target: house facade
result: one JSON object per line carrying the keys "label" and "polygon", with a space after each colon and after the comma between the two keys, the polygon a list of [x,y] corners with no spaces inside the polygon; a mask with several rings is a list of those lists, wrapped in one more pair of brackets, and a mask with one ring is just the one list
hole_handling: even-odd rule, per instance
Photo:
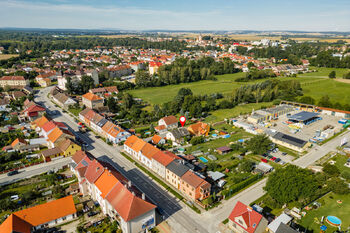
{"label": "house facade", "polygon": [[104,103],[103,98],[102,98],[97,95],[93,94],[89,92],[83,95],[82,96],[82,101],[83,105],[87,107],[87,108],[96,109],[100,108],[104,106],[103,103]]}
{"label": "house facade", "polygon": [[29,85],[29,80],[27,80],[22,76],[4,76],[0,78],[0,87],[4,88],[4,87],[8,86],[12,88],[22,89],[24,87],[28,85]]}

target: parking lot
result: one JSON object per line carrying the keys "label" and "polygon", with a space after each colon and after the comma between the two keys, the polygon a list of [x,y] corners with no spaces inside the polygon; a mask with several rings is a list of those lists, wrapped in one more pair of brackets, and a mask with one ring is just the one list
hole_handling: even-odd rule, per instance
{"label": "parking lot", "polygon": [[[337,122],[342,118],[333,116],[322,114],[318,115],[323,119],[319,120],[308,125],[303,125],[298,132],[294,133],[292,131],[288,126],[289,125],[282,123],[287,121],[287,115],[283,115],[278,118],[277,120],[271,121],[271,124],[270,129],[271,129],[290,135],[304,140],[307,141],[315,136],[317,130],[323,131],[325,127],[330,126],[334,127],[334,131],[337,132],[341,130],[343,125]],[[266,130],[266,127],[263,126],[259,124],[254,125],[262,130]],[[295,111],[290,113],[292,115],[297,113],[301,111]]]}

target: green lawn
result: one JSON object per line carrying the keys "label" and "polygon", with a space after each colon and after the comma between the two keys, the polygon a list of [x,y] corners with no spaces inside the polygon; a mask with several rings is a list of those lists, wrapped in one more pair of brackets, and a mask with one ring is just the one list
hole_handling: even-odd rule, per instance
{"label": "green lawn", "polygon": [[223,109],[212,111],[210,116],[205,119],[205,122],[215,122],[219,121],[233,117],[236,117],[242,114],[244,114],[251,113],[253,109],[255,110],[259,109],[263,107],[268,107],[272,106],[272,102],[267,102],[263,103],[253,103],[242,105],[237,106],[231,109]]}
{"label": "green lawn", "polygon": [[[321,227],[320,221],[322,216],[327,216],[332,215],[338,217],[342,222],[341,229],[343,230],[347,229],[350,225],[350,219],[349,215],[350,211],[350,195],[339,195],[330,193],[317,201],[323,205],[321,207],[315,210],[310,210],[306,211],[306,215],[301,219],[300,224],[305,227],[311,230],[314,230],[315,233],[320,231],[320,225]],[[335,232],[336,228],[331,226],[324,221],[324,224],[329,228],[325,231],[328,233]],[[343,204],[338,204],[336,200],[341,200]]]}
{"label": "green lawn", "polygon": [[161,104],[165,102],[171,101],[176,95],[180,88],[190,88],[195,95],[200,95],[215,93],[219,92],[224,94],[232,92],[237,87],[241,86],[241,84],[234,81],[237,78],[246,76],[244,73],[237,73],[235,74],[228,74],[224,75],[216,76],[218,80],[216,81],[211,80],[207,80],[189,83],[184,83],[176,85],[170,85],[162,87],[157,87],[145,88],[129,91],[129,93],[136,97],[142,98],[143,100],[152,104]]}
{"label": "green lawn", "polygon": [[[200,144],[186,148],[186,152],[189,153],[194,152],[192,151],[200,150],[205,153],[206,151],[207,153],[209,148],[213,155],[217,156],[223,156],[213,152],[213,150],[219,147],[224,146],[229,146],[229,143],[232,142],[236,141],[239,139],[243,139],[251,137],[252,135],[248,133],[241,129],[235,128],[234,130],[231,125],[226,124],[217,128],[221,128],[224,126],[226,129],[224,131],[232,132],[236,132],[237,133],[231,135],[230,138],[225,138],[227,139],[221,138],[215,139],[211,141]],[[232,152],[224,156],[232,156],[233,152]],[[210,135],[215,133],[216,132],[211,130]],[[228,128],[232,128],[232,130],[230,129]]]}
{"label": "green lawn", "polygon": [[312,96],[317,102],[323,95],[328,95],[333,103],[338,102],[342,104],[345,104],[350,102],[350,84],[344,83],[329,79],[323,79],[316,81],[302,84],[303,92],[305,96]]}
{"label": "green lawn", "polygon": [[329,160],[329,161],[332,160],[336,161],[335,165],[339,170],[341,172],[345,171],[349,171],[350,173],[350,168],[343,165],[347,162],[348,156],[339,154],[338,154]]}
{"label": "green lawn", "polygon": [[350,72],[350,69],[337,68],[333,68],[315,67],[310,67],[310,70],[317,70],[317,72],[307,73],[298,75],[298,77],[326,77],[328,78],[329,73],[333,71],[337,72],[336,73],[336,78],[342,78],[343,76],[343,74]]}

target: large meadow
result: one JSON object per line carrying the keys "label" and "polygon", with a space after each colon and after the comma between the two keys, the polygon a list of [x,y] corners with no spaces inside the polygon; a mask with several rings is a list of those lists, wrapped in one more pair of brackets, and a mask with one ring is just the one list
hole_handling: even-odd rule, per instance
{"label": "large meadow", "polygon": [[[141,98],[152,106],[156,104],[160,104],[173,100],[180,88],[190,88],[195,95],[201,95],[215,93],[221,93],[225,95],[229,95],[233,93],[233,91],[243,85],[250,84],[254,82],[261,82],[265,80],[260,80],[249,82],[236,82],[236,78],[244,77],[246,73],[238,73],[234,74],[216,75],[217,81],[207,80],[190,83],[184,83],[176,85],[172,85],[161,87],[155,87],[138,89],[130,91],[133,96]],[[350,103],[350,83],[340,82],[344,73],[350,72],[350,70],[346,69],[318,68],[311,68],[317,70],[316,72],[301,74],[296,78],[285,78],[281,77],[277,79],[283,80],[296,79],[301,83],[304,95],[313,97],[317,102],[323,95],[328,95],[333,103],[338,102],[342,104]],[[231,109],[218,110],[211,112],[211,116],[206,120],[213,121],[221,120],[228,117],[233,117],[243,113],[249,113],[254,109],[258,109],[262,107],[268,107],[272,105],[270,101],[269,103],[265,103],[241,105]],[[333,70],[336,70],[337,79],[333,80],[328,78],[328,74]],[[152,109],[152,107],[148,107],[147,109]]]}

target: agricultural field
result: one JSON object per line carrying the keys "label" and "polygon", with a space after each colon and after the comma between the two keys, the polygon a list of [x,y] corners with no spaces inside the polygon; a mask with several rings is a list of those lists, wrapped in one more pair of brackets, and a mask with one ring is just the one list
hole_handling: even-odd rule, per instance
{"label": "agricultural field", "polygon": [[[306,211],[306,215],[301,219],[300,224],[303,226],[308,227],[309,230],[313,230],[313,232],[320,232],[320,226],[324,224],[328,228],[324,233],[329,233],[334,232],[337,228],[331,226],[324,221],[321,225],[320,221],[323,215],[325,219],[328,216],[335,216],[339,218],[342,222],[341,227],[342,230],[346,230],[350,225],[350,220],[349,216],[350,210],[350,195],[339,195],[332,193],[330,193],[316,201],[321,204],[321,207],[317,209],[311,210]],[[340,199],[341,203],[337,203]]]}
{"label": "agricultural field", "polygon": [[9,59],[13,57],[17,57],[20,55],[16,54],[0,54],[0,60],[5,60]]}

